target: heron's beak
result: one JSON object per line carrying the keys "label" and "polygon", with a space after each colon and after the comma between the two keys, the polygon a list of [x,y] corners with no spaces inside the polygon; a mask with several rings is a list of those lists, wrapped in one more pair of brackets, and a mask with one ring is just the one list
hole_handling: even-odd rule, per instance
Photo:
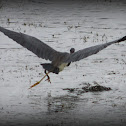
{"label": "heron's beak", "polygon": [[34,87],[40,83],[50,72],[46,73],[44,77],[39,81],[31,86],[30,86],[29,90],[30,89],[33,87]]}

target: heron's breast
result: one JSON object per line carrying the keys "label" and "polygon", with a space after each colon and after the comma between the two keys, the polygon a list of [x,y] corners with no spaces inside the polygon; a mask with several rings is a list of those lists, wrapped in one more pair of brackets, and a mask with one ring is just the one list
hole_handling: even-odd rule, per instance
{"label": "heron's breast", "polygon": [[59,70],[60,71],[61,71],[66,67],[68,63],[62,63],[62,64],[58,66]]}

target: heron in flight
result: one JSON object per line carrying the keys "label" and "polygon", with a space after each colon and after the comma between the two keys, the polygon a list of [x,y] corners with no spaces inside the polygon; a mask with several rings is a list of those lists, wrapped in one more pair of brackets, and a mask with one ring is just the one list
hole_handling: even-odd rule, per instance
{"label": "heron in flight", "polygon": [[109,42],[107,43],[101,44],[94,46],[79,50],[75,52],[75,49],[73,48],[70,49],[70,53],[64,52],[60,52],[55,50],[43,42],[36,38],[32,36],[24,34],[25,33],[20,33],[6,29],[2,27],[0,27],[0,31],[4,33],[7,36],[15,41],[19,44],[31,51],[39,57],[44,59],[49,60],[52,62],[50,63],[45,63],[41,64],[42,66],[45,70],[45,76],[39,81],[30,87],[31,88],[37,85],[47,76],[47,79],[50,83],[50,78],[48,74],[51,72],[57,74],[63,70],[65,68],[63,67],[69,66],[71,62],[75,62],[80,60],[97,53],[107,47],[112,44],[121,42],[126,40],[126,36],[123,37],[114,41]]}

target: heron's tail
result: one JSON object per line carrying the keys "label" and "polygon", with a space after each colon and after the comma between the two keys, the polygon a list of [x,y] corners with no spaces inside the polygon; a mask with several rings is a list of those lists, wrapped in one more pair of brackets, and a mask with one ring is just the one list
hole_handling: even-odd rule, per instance
{"label": "heron's tail", "polygon": [[44,69],[50,72],[54,72],[52,73],[58,74],[59,72],[59,68],[53,66],[52,64],[48,63],[43,63],[45,64],[41,64]]}
{"label": "heron's tail", "polygon": [[44,69],[48,71],[52,72],[52,71],[54,68],[52,64],[48,63],[43,63],[45,64],[41,64]]}

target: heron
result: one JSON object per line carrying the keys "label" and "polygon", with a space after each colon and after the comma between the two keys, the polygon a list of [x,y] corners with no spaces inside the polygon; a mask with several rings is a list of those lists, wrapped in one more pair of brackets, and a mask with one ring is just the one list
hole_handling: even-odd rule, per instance
{"label": "heron", "polygon": [[1,27],[0,26],[0,31],[10,38],[15,41],[22,46],[26,48],[35,54],[39,57],[46,60],[50,60],[52,62],[50,63],[45,63],[41,64],[43,68],[44,70],[45,68],[45,76],[39,81],[31,86],[29,87],[31,88],[37,85],[46,77],[47,77],[47,80],[51,83],[49,75],[50,71],[52,73],[59,74],[64,68],[68,66],[73,62],[75,62],[81,60],[94,54],[96,54],[100,51],[113,44],[121,42],[126,40],[126,36],[120,38],[113,41],[108,42],[103,44],[100,44],[86,48],[77,51],[76,52],[74,48],[71,48],[69,53],[67,52],[63,52],[57,51],[45,43],[35,37],[19,32],[17,32]]}

